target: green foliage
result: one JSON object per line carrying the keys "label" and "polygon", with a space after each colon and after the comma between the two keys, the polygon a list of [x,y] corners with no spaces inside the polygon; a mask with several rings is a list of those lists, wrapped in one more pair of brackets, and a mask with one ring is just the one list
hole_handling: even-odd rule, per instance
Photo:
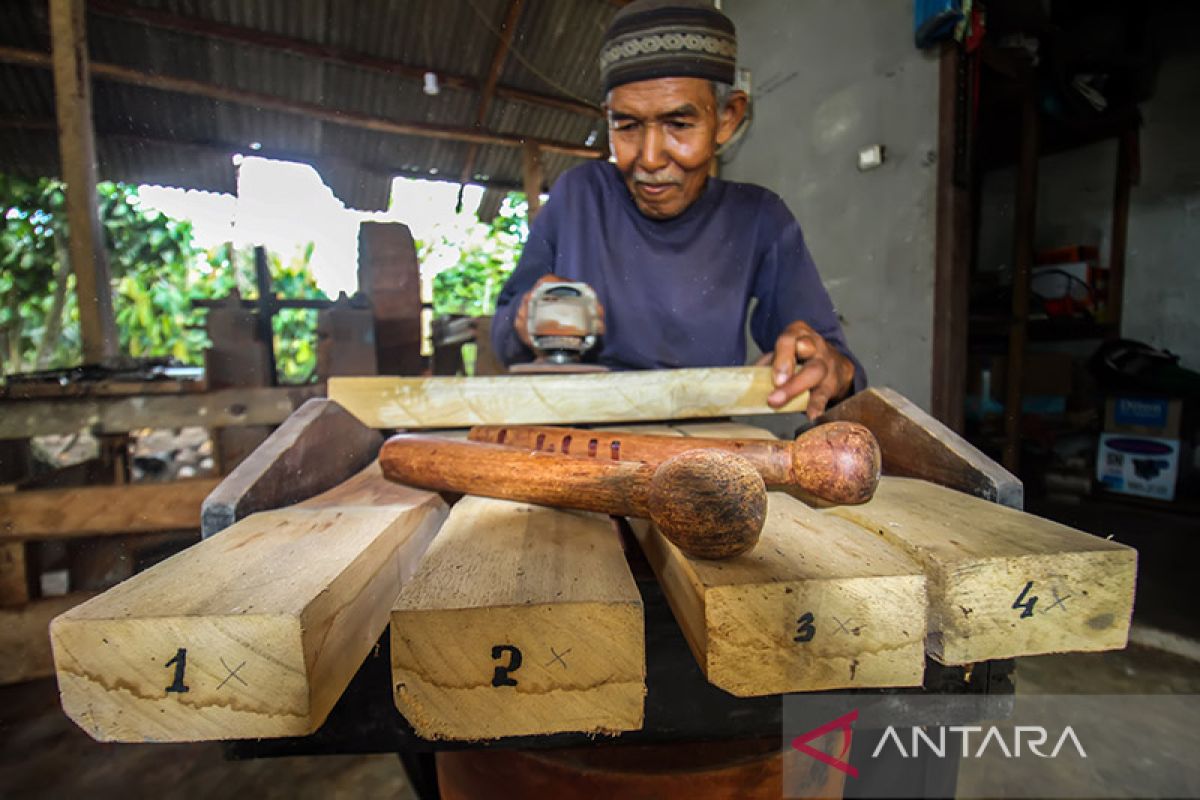
{"label": "green foliage", "polygon": [[[184,365],[200,365],[208,341],[203,330],[204,309],[192,306],[192,299],[219,298],[240,286],[244,297],[253,296],[253,251],[230,254],[226,247],[206,254],[193,245],[191,223],[171,219],[141,204],[135,187],[107,182],[98,185],[99,213],[105,232],[113,290],[113,303],[122,352],[135,357],[167,356]],[[0,175],[0,331],[0,359],[4,374],[74,365],[81,361],[78,309],[66,251],[68,230],[63,184],[56,180],[26,181]],[[276,356],[282,381],[308,381],[315,366],[315,312],[289,309],[276,316]],[[321,297],[310,272],[311,243],[299,259],[287,264],[271,253],[271,269],[275,291],[285,298]]]}
{"label": "green foliage", "polygon": [[[527,206],[523,194],[510,193],[503,201],[498,215],[489,226],[479,225],[471,234],[466,244],[460,246],[458,264],[436,275],[433,282],[434,315],[459,314],[474,316],[494,314],[497,297],[505,281],[516,265],[528,235]],[[432,247],[421,245],[422,262]]]}

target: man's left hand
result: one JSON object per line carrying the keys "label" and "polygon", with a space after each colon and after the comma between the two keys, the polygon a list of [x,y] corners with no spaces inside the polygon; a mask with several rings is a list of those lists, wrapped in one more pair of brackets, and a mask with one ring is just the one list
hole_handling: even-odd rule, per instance
{"label": "man's left hand", "polygon": [[847,394],[852,387],[855,371],[853,362],[828,344],[826,340],[805,322],[797,321],[788,326],[778,338],[773,352],[765,354],[757,361],[758,365],[772,365],[774,373],[773,382],[776,388],[766,399],[772,408],[781,407],[804,391],[811,391],[806,411],[809,418],[814,419],[823,414],[828,403]]}

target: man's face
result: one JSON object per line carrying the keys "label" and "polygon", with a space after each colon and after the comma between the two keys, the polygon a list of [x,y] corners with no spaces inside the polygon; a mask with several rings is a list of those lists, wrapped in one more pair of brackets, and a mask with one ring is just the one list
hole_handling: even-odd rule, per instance
{"label": "man's face", "polygon": [[701,78],[657,78],[623,85],[611,90],[607,107],[610,131],[610,145],[618,167],[639,210],[651,219],[668,219],[679,215],[697,199],[703,190],[716,149],[733,135],[744,111],[745,97],[736,93],[727,107],[719,114],[711,83]]}

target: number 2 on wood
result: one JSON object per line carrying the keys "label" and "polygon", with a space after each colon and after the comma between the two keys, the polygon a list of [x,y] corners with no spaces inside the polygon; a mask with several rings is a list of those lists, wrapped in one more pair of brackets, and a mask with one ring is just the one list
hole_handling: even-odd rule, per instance
{"label": "number 2 on wood", "polygon": [[1032,617],[1034,612],[1034,606],[1039,598],[1035,595],[1025,600],[1033,585],[1033,581],[1029,581],[1014,602],[1012,606],[1013,609],[1024,609],[1019,618],[1025,618]]}
{"label": "number 2 on wood", "polygon": [[509,677],[509,673],[516,671],[522,664],[522,653],[517,647],[510,645],[497,645],[492,648],[491,654],[493,659],[500,659],[506,651],[510,656],[508,665],[495,667],[492,683],[492,687],[517,686],[519,682]]}
{"label": "number 2 on wood", "polygon": [[172,684],[165,689],[166,692],[185,693],[189,691],[189,687],[183,684],[186,667],[187,652],[186,648],[179,648],[173,657],[164,664],[165,667],[175,666],[173,680]]}

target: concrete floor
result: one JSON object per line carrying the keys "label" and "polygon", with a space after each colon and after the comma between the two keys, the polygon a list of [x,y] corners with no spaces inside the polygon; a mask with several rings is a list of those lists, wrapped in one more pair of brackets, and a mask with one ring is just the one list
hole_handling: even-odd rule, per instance
{"label": "concrete floor", "polygon": [[127,800],[144,797],[205,800],[228,797],[252,797],[258,800],[305,798],[383,798],[415,800],[398,759],[391,755],[288,758],[233,762],[225,761],[220,744],[170,745],[117,745],[96,743],[66,718],[59,708],[57,688],[53,678],[0,688],[0,799],[85,797]]}

